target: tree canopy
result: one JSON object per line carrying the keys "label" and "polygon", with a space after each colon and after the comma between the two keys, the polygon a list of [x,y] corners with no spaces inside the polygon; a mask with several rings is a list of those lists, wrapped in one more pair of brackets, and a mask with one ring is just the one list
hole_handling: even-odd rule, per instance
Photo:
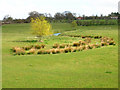
{"label": "tree canopy", "polygon": [[52,34],[54,32],[51,31],[51,27],[50,23],[46,20],[45,21],[45,17],[41,16],[36,18],[35,19],[31,18],[31,27],[33,32],[32,33],[38,36],[39,37],[40,37]]}

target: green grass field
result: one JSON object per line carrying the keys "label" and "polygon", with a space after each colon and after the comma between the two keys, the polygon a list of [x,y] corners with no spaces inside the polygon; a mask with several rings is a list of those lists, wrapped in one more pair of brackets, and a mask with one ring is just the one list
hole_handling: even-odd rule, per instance
{"label": "green grass field", "polygon": [[[100,35],[110,37],[114,39],[117,45],[113,46],[108,46],[100,48],[78,52],[64,54],[66,53],[52,55],[54,54],[46,55],[26,55],[20,56],[18,55],[14,56],[10,51],[11,48],[15,46],[21,46],[37,44],[42,44],[39,42],[15,42],[20,40],[24,41],[34,39],[33,36],[30,32],[30,24],[17,24],[3,25],[2,30],[2,80],[2,84],[3,88],[117,88],[118,86],[118,27],[117,25],[95,26],[79,26],[78,25],[77,30],[72,30],[70,24],[64,23],[52,23],[52,26],[55,33],[59,32],[63,33],[67,35],[77,35]],[[50,36],[52,37],[48,37],[44,38],[44,42],[43,43],[47,45],[49,47],[55,43],[69,43],[80,40],[79,39],[79,38],[74,37],[58,36]]]}

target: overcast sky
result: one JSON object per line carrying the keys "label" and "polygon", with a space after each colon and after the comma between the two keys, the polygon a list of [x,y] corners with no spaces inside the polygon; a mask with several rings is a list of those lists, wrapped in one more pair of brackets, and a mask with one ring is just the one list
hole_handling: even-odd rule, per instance
{"label": "overcast sky", "polygon": [[101,14],[106,15],[110,14],[112,12],[117,12],[118,10],[118,4],[119,0],[0,0],[0,20],[2,20],[4,16],[9,14],[11,17],[16,18],[26,18],[28,17],[28,13],[32,11],[38,11],[40,13],[51,13],[52,15],[52,16],[57,12],[71,11],[73,13],[77,13],[79,16],[79,13],[82,17],[83,14],[90,16],[88,15],[97,15],[95,14],[99,15]]}

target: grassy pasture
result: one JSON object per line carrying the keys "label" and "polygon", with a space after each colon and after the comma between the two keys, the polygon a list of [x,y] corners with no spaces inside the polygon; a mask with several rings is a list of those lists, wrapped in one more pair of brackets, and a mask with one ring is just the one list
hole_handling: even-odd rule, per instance
{"label": "grassy pasture", "polygon": [[[11,48],[15,46],[20,46],[40,44],[42,43],[38,42],[26,42],[26,40],[29,40],[34,39],[34,36],[30,34],[30,24],[17,24],[3,25],[2,30],[2,62],[3,62],[2,66],[3,70],[2,72],[3,84],[3,88],[13,88],[11,87],[18,88],[117,88],[118,86],[118,34],[117,25],[92,26],[79,26],[78,25],[77,30],[72,30],[70,24],[64,23],[52,23],[53,31],[54,29],[55,33],[59,32],[63,33],[67,35],[100,35],[110,37],[114,39],[117,45],[115,46],[110,46],[79,52],[63,54],[49,55],[35,55],[13,56],[10,51]],[[74,37],[60,36],[52,36],[50,37],[46,37],[44,40],[43,44],[46,44],[48,48],[49,47],[55,43],[71,43],[75,41],[77,41],[81,38]],[[19,42],[19,40],[25,41],[23,42]]]}

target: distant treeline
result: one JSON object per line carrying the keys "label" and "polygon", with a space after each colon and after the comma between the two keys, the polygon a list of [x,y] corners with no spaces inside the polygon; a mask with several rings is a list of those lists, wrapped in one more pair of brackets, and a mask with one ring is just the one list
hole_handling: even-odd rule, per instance
{"label": "distant treeline", "polygon": [[70,23],[75,20],[78,26],[83,25],[87,26],[90,25],[113,25],[117,24],[117,20],[119,16],[119,13],[118,12],[114,12],[113,14],[113,11],[110,15],[109,13],[108,16],[103,16],[102,14],[99,16],[95,15],[94,17],[94,15],[90,16],[84,16],[86,15],[78,16],[77,18],[76,13],[71,13],[70,11],[66,11],[62,13],[57,12],[52,18],[52,15],[50,13],[46,13],[42,14],[36,11],[31,11],[33,12],[30,12],[28,17],[25,19],[13,19],[11,16],[7,15],[3,18],[2,23],[3,24],[19,23],[29,23],[31,22],[31,18],[34,18],[42,16],[46,17],[46,20],[50,21],[48,22],[56,23],[60,23],[58,22],[63,23]]}
{"label": "distant treeline", "polygon": [[108,19],[110,20],[106,19],[108,20],[104,19],[106,20],[77,20],[76,22],[78,26],[84,26],[97,25],[117,25],[118,23],[118,21],[116,20],[112,20]]}

